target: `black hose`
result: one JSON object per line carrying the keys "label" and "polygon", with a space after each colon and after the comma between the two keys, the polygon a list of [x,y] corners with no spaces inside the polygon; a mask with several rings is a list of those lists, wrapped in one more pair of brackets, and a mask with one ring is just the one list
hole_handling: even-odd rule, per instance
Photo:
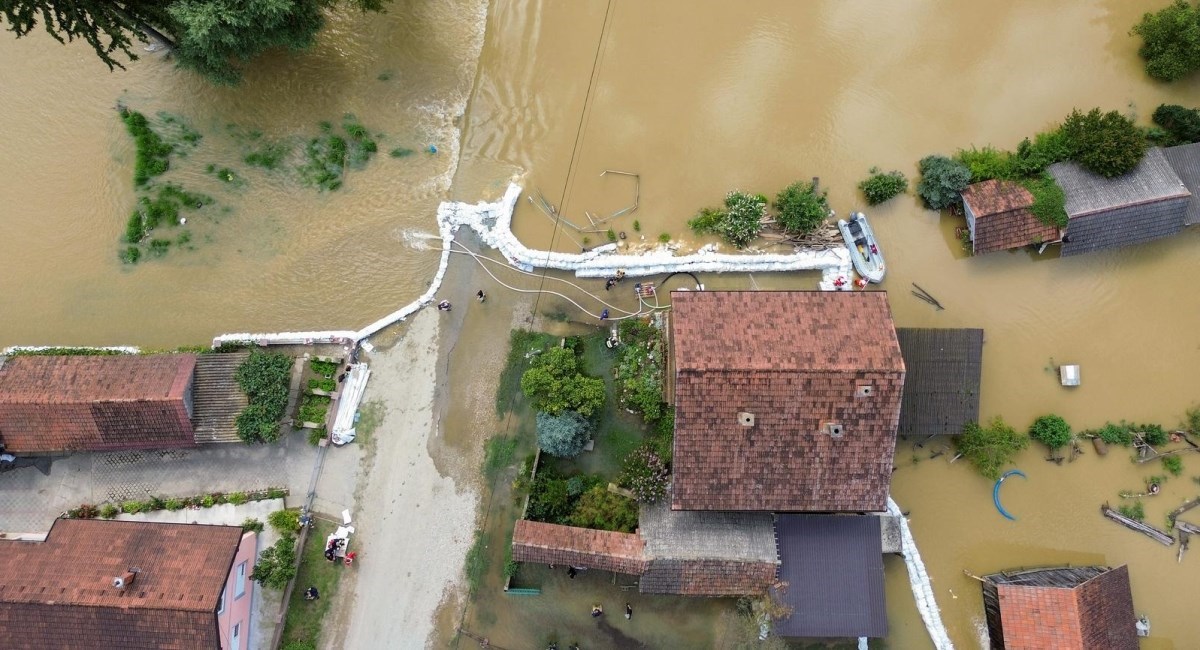
{"label": "black hose", "polygon": [[701,285],[699,279],[693,273],[686,271],[672,272],[662,280],[660,284],[661,287],[665,287],[665,284],[672,278],[677,275],[688,275],[695,283],[698,290]]}

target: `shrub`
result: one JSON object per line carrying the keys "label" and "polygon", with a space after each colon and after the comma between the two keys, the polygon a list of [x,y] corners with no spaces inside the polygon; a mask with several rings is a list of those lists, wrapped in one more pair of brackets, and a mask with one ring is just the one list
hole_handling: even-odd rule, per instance
{"label": "shrub", "polygon": [[284,535],[272,546],[268,547],[261,552],[251,574],[250,578],[260,585],[277,589],[284,589],[296,573],[296,566],[295,537],[291,535]]}
{"label": "shrub", "polygon": [[1176,455],[1169,456],[1163,456],[1161,460],[1164,469],[1174,476],[1180,476],[1183,470],[1183,466],[1182,459]]}
{"label": "shrub", "polygon": [[774,206],[778,212],[777,221],[785,232],[801,234],[808,234],[816,230],[831,215],[825,192],[818,193],[814,183],[810,182],[797,181],[784,188],[776,197]]}
{"label": "shrub", "polygon": [[215,498],[211,495],[205,495],[200,498],[200,505],[205,508],[209,508],[213,507],[216,503]]}
{"label": "shrub", "polygon": [[1138,521],[1142,521],[1145,516],[1143,504],[1139,499],[1132,504],[1128,505],[1122,505],[1118,507],[1118,512],[1123,515],[1131,519]]}
{"label": "shrub", "polygon": [[413,149],[401,147],[390,150],[389,155],[394,158],[399,158],[411,156],[415,152]]}
{"label": "shrub", "polygon": [[250,355],[237,369],[235,376],[241,389],[248,396],[249,404],[236,418],[239,437],[246,442],[273,442],[279,438],[279,424],[283,417],[287,404],[292,364],[292,358],[282,353],[271,353],[254,350]]}
{"label": "shrub", "polygon": [[256,518],[246,518],[241,525],[244,531],[249,532],[261,533],[264,529],[264,525],[262,521]]}
{"label": "shrub", "polygon": [[590,416],[603,406],[605,399],[605,387],[602,379],[583,375],[578,369],[578,360],[574,351],[570,349],[553,347],[534,357],[530,368],[523,373],[520,383],[523,392],[535,410],[555,415],[567,410],[575,411],[584,416]]}
{"label": "shrub", "polygon": [[669,233],[660,233],[657,240],[661,243],[668,243],[671,241],[671,237]]}
{"label": "shrub", "polygon": [[140,260],[141,250],[136,246],[128,246],[123,250],[121,251],[120,256],[121,261],[126,264],[135,264]]}
{"label": "shrub", "polygon": [[271,513],[268,517],[268,523],[277,531],[284,535],[293,534],[300,528],[300,515],[299,510],[291,509],[283,509]]}
{"label": "shrub", "polygon": [[1007,151],[995,149],[989,145],[982,149],[978,149],[973,147],[969,150],[959,150],[954,158],[968,167],[971,174],[970,182],[975,183],[992,179],[1011,180],[1017,176],[1017,167],[1014,155]]}
{"label": "shrub", "polygon": [[266,492],[266,499],[277,499],[284,498],[288,494],[288,490],[284,488],[268,488]]}
{"label": "shrub", "polygon": [[129,500],[121,503],[121,511],[127,514],[136,514],[148,510],[148,504],[137,500]]}
{"label": "shrub", "polygon": [[228,502],[234,505],[240,505],[245,504],[248,500],[247,495],[243,492],[233,492],[228,495]]}
{"label": "shrub", "polygon": [[326,396],[310,395],[306,395],[301,400],[298,412],[298,419],[302,422],[311,422],[319,424],[323,423],[331,403],[331,398]]}
{"label": "shrub", "polygon": [[693,231],[699,234],[718,234],[731,244],[739,248],[745,247],[758,236],[762,229],[762,221],[767,215],[767,200],[765,196],[748,194],[735,190],[728,193],[724,201],[724,210],[705,208],[687,223]]}
{"label": "shrub", "polygon": [[1138,165],[1144,155],[1146,145],[1141,133],[1132,120],[1115,111],[1104,113],[1097,107],[1085,114],[1075,110],[1067,117],[1062,126],[1063,135],[1070,142],[1072,159],[1088,170],[1107,178],[1119,176],[1130,171]]}
{"label": "shrub", "polygon": [[592,433],[592,424],[588,418],[577,412],[568,410],[556,415],[538,411],[536,418],[537,435],[539,447],[544,451],[554,456],[568,458],[576,456],[582,452]]}
{"label": "shrub", "polygon": [[1153,122],[1167,132],[1170,137],[1168,144],[1183,144],[1200,142],[1200,111],[1177,105],[1162,104],[1156,109],[1152,116]]}
{"label": "shrub", "polygon": [[636,220],[634,220],[632,224],[632,229],[633,227],[634,232],[641,232],[641,226],[640,221]]}
{"label": "shrub", "polygon": [[174,498],[169,498],[164,501],[164,508],[170,511],[176,511],[183,508],[183,503],[180,499]]}
{"label": "shrub", "polygon": [[337,391],[337,382],[331,378],[320,378],[318,379],[309,379],[307,385],[310,390],[318,390],[331,393]]}
{"label": "shrub", "polygon": [[638,509],[635,501],[608,491],[604,486],[595,486],[582,495],[569,519],[570,525],[602,530],[631,533],[638,527]]}
{"label": "shrub", "polygon": [[101,518],[108,519],[112,519],[120,512],[119,508],[113,504],[109,503],[105,503],[99,507],[98,513]]}
{"label": "shrub", "polygon": [[609,242],[617,242],[617,233],[611,228],[606,231],[606,237]]}
{"label": "shrub", "polygon": [[148,120],[142,113],[121,108],[119,114],[129,134],[134,138],[136,149],[135,174],[135,186],[143,186],[153,177],[163,173],[169,168],[169,155],[175,150],[150,128]]}
{"label": "shrub", "polygon": [[323,426],[318,428],[308,429],[307,436],[307,443],[313,446],[319,446],[321,438],[325,438],[326,430]]}
{"label": "shrub", "polygon": [[922,159],[919,163],[921,179],[917,186],[917,192],[928,208],[936,210],[942,210],[960,201],[959,193],[969,185],[971,180],[971,170],[962,163],[943,156],[932,155]]}
{"label": "shrub", "polygon": [[955,440],[958,449],[968,461],[972,463],[981,474],[990,479],[998,479],[1004,466],[1010,463],[1017,453],[1028,446],[1029,438],[1018,433],[998,416],[985,427],[973,422],[966,423],[962,435]]}
{"label": "shrub", "polygon": [[566,523],[572,509],[572,500],[567,480],[548,470],[543,470],[538,474],[531,487],[527,516],[530,520],[554,523]]}
{"label": "shrub", "polygon": [[869,171],[869,177],[860,182],[858,187],[865,195],[868,205],[874,206],[885,202],[896,196],[904,193],[908,187],[908,181],[904,174],[898,170],[894,170],[884,173],[877,167],[872,167]]}
{"label": "shrub", "polygon": [[1200,433],[1200,408],[1191,408],[1186,411],[1185,420],[1185,426],[1191,433],[1195,434]]}
{"label": "shrub", "polygon": [[1027,137],[1019,143],[1015,154],[1011,160],[1014,169],[1018,175],[1027,177],[1041,174],[1049,165],[1069,159],[1071,151],[1070,144],[1061,130],[1057,128],[1053,130],[1037,134],[1031,142]]}
{"label": "shrub", "polygon": [[655,503],[665,495],[669,478],[669,474],[665,463],[659,455],[652,444],[646,443],[632,451],[623,461],[623,469],[619,484],[633,491],[639,501],[649,503]]}
{"label": "shrub", "polygon": [[1056,450],[1069,444],[1072,438],[1071,428],[1061,416],[1051,414],[1039,417],[1034,422],[1029,431],[1030,437],[1046,445],[1052,450]]}
{"label": "shrub", "polygon": [[1145,13],[1139,23],[1132,28],[1131,34],[1139,36],[1144,40],[1137,53],[1146,61],[1146,73],[1154,78],[1165,81],[1173,81],[1181,78],[1200,68],[1200,11],[1184,0],[1175,0],[1172,4],[1154,13]]}

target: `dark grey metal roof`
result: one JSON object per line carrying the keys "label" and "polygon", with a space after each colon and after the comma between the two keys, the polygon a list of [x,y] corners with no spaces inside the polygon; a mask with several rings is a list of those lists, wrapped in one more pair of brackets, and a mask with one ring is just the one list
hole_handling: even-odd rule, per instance
{"label": "dark grey metal roof", "polygon": [[1188,195],[1154,202],[1126,206],[1071,219],[1062,242],[1061,253],[1063,257],[1139,244],[1174,235],[1181,231],[1184,226],[1184,220],[1190,201]]}
{"label": "dark grey metal roof", "polygon": [[1165,148],[1163,152],[1166,158],[1183,183],[1192,194],[1185,217],[1185,225],[1194,225],[1200,223],[1200,143],[1195,143]]}
{"label": "dark grey metal roof", "polygon": [[897,335],[906,367],[906,371],[898,430],[900,435],[956,435],[961,433],[965,423],[978,421],[979,416],[983,335],[983,329],[915,328],[897,328]]}
{"label": "dark grey metal roof", "polygon": [[642,504],[639,516],[639,532],[645,543],[645,554],[648,559],[668,558],[673,559],[714,559],[738,561],[777,563],[773,519],[771,513],[706,511],[671,511],[669,496],[654,504]]}
{"label": "dark grey metal roof", "polygon": [[884,637],[887,633],[880,520],[876,515],[789,515],[778,515],[776,525],[781,561],[779,578],[788,584],[782,591],[782,599],[792,610],[791,615],[775,622],[776,633],[785,637],[821,638]]}
{"label": "dark grey metal roof", "polygon": [[1153,202],[1173,198],[1190,196],[1189,192],[1167,160],[1160,148],[1155,147],[1148,150],[1143,159],[1132,171],[1116,178],[1105,178],[1084,169],[1074,162],[1062,162],[1051,165],[1048,170],[1064,191],[1066,212],[1071,219],[1117,208]]}

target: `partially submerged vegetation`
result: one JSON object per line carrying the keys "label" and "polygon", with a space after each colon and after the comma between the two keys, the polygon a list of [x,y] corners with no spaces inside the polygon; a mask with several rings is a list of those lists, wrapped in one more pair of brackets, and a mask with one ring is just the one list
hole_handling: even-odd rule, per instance
{"label": "partially submerged vegetation", "polygon": [[954,439],[959,451],[984,477],[994,480],[999,478],[1003,468],[1011,463],[1017,454],[1028,446],[1030,441],[1028,437],[1019,433],[997,416],[985,426],[972,422],[965,425],[962,435]]}
{"label": "partially submerged vegetation", "polygon": [[898,195],[905,193],[908,187],[908,180],[900,170],[892,170],[888,172],[883,172],[877,167],[872,167],[869,171],[869,176],[858,184],[867,201],[868,205],[873,206],[883,203]]}
{"label": "partially submerged vegetation", "polygon": [[336,133],[331,122],[321,122],[319,126],[320,135],[309,140],[305,148],[305,164],[299,168],[301,178],[307,183],[325,191],[332,191],[341,187],[344,173],[347,168],[362,168],[377,151],[377,142],[367,129],[351,114],[346,114],[341,125],[342,133]]}
{"label": "partially submerged vegetation", "polygon": [[1170,5],[1154,13],[1146,12],[1139,23],[1133,26],[1131,33],[1140,37],[1144,40],[1137,53],[1145,60],[1145,68],[1148,75],[1161,81],[1174,81],[1190,75],[1200,68],[1200,9],[1185,0],[1174,0]]}
{"label": "partially submerged vegetation", "polygon": [[[819,229],[831,213],[825,193],[817,188],[815,182],[796,181],[780,191],[772,204],[764,194],[754,194],[733,190],[726,195],[721,208],[706,207],[700,210],[696,216],[688,221],[689,229],[698,234],[713,234],[721,236],[728,243],[738,248],[744,248],[760,236],[766,226],[774,225],[786,235],[793,237],[804,237]],[[768,208],[770,204],[776,211],[773,218]]]}

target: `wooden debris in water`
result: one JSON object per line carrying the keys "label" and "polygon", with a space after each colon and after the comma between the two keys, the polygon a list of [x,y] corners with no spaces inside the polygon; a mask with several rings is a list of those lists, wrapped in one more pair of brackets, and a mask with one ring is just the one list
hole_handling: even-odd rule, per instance
{"label": "wooden debris in water", "polygon": [[1191,509],[1199,505],[1200,505],[1200,496],[1193,499],[1185,501],[1181,506],[1168,513],[1168,520],[1174,522],[1178,516]]}
{"label": "wooden debris in water", "polygon": [[917,297],[936,307],[939,311],[944,310],[943,305],[935,298],[920,286],[912,282],[912,286],[917,290],[912,292]]}
{"label": "wooden debris in water", "polygon": [[1185,521],[1176,521],[1176,527],[1181,531],[1185,533],[1192,534],[1200,534],[1200,527],[1189,523]]}
{"label": "wooden debris in water", "polygon": [[[1137,521],[1123,515],[1111,508],[1106,502],[1100,509],[1102,514],[1106,517],[1113,520],[1130,529],[1141,533],[1166,546],[1172,546],[1175,542],[1175,538],[1166,532],[1142,522]],[[1178,526],[1186,522],[1177,522]]]}
{"label": "wooden debris in water", "polygon": [[1180,546],[1177,555],[1177,563],[1181,563],[1182,558],[1184,553],[1188,547],[1190,539],[1190,534],[1182,529],[1178,531]]}

